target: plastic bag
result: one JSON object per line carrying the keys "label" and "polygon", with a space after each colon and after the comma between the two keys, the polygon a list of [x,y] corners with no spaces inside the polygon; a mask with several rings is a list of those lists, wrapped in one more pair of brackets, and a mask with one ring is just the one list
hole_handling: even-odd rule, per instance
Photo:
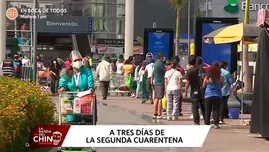
{"label": "plastic bag", "polygon": [[162,109],[165,110],[167,109],[167,100],[165,95],[162,99]]}
{"label": "plastic bag", "polygon": [[130,89],[130,88],[132,84],[132,79],[131,75],[127,77],[126,80],[125,84],[126,88]]}

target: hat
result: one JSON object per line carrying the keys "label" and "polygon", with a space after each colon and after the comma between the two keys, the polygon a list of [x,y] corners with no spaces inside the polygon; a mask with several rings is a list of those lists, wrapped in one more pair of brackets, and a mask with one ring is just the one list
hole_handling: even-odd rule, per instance
{"label": "hat", "polygon": [[153,57],[153,54],[150,52],[149,51],[146,55],[146,57]]}
{"label": "hat", "polygon": [[77,59],[82,60],[82,57],[78,50],[75,50],[71,51],[70,57],[72,61],[79,60]]}

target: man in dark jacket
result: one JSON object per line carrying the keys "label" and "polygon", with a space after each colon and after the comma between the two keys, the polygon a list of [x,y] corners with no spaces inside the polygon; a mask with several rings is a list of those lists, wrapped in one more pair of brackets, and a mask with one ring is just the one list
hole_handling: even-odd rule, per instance
{"label": "man in dark jacket", "polygon": [[3,60],[2,65],[1,64],[2,71],[4,76],[8,76],[10,77],[14,76],[14,61],[10,58],[10,54],[7,58],[8,59]]}

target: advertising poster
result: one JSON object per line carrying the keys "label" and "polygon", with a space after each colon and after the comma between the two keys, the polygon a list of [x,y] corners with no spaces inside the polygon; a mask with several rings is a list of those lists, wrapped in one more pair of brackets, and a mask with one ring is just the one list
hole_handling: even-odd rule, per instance
{"label": "advertising poster", "polygon": [[154,58],[157,58],[157,54],[160,52],[163,52],[166,58],[169,58],[169,45],[170,37],[169,33],[163,32],[150,32],[148,36],[148,52],[151,52],[153,54]]}

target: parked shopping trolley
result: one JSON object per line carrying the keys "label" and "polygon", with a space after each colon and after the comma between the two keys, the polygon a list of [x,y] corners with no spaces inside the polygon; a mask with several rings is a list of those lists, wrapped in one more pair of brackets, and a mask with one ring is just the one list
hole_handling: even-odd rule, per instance
{"label": "parked shopping trolley", "polygon": [[[63,124],[80,125],[96,125],[97,119],[97,107],[96,96],[94,95],[85,95],[81,97],[78,97],[78,92],[66,92],[64,93],[59,95],[59,125]],[[96,152],[95,148],[91,147],[71,148],[73,147],[61,147],[57,149],[60,152],[80,151],[87,152]]]}
{"label": "parked shopping trolley", "polygon": [[118,94],[119,93],[123,96],[125,94],[129,94],[130,92],[130,90],[125,87],[125,81],[124,81],[125,79],[123,75],[117,74],[113,74],[111,79],[110,84],[109,93],[114,93]]}

